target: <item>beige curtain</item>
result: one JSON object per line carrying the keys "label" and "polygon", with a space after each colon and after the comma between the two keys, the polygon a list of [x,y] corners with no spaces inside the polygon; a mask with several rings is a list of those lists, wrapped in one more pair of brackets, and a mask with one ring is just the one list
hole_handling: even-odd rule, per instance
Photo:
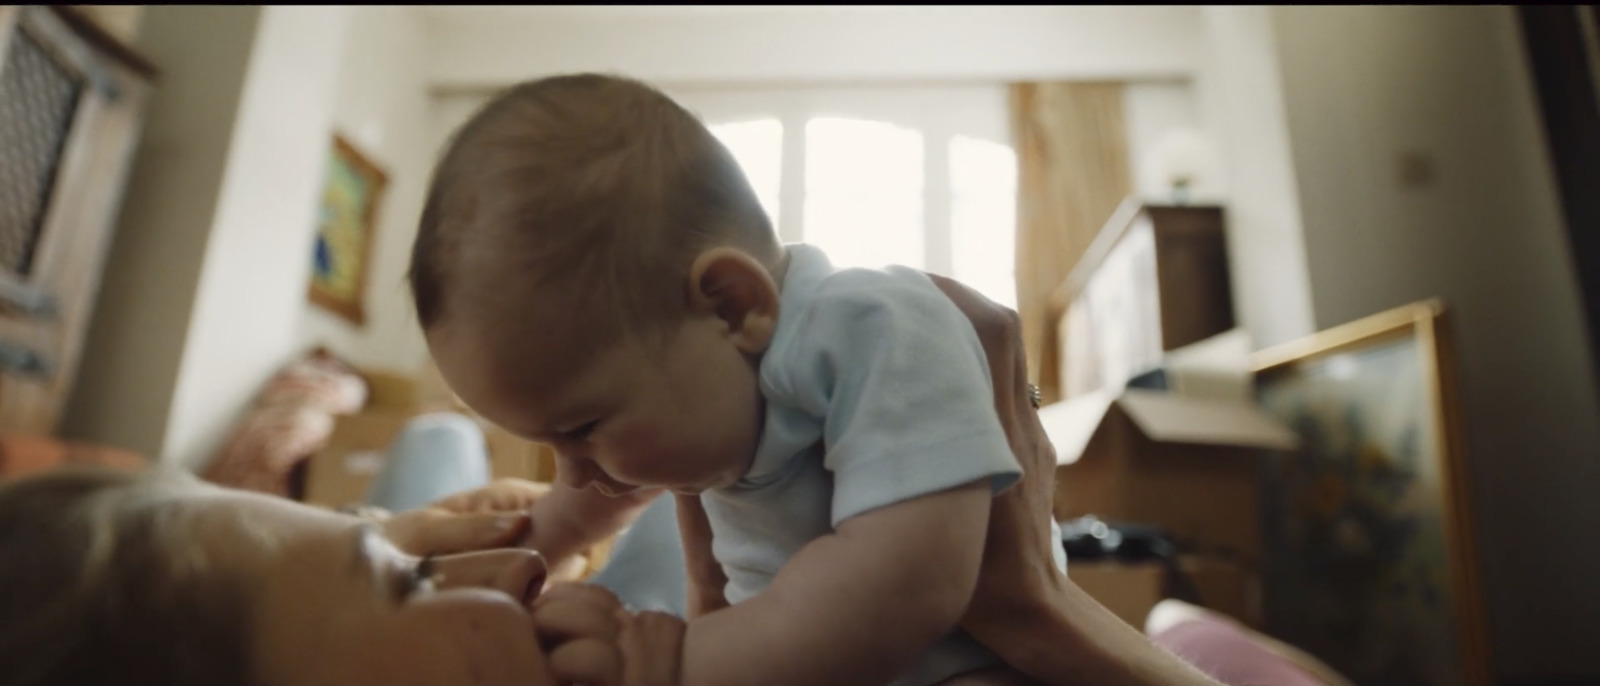
{"label": "beige curtain", "polygon": [[1133,191],[1127,148],[1123,101],[1124,86],[1120,83],[1063,82],[1030,82],[1011,85],[1010,95],[1012,134],[1019,164],[1016,255],[1017,298],[1031,375],[1048,403],[1059,399],[1059,366],[1058,317],[1051,317],[1050,295],[1063,281],[1117,206]]}

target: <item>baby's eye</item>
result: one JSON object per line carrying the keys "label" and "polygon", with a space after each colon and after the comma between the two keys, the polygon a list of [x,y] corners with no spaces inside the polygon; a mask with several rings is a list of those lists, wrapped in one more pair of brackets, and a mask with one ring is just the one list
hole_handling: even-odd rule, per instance
{"label": "baby's eye", "polygon": [[563,433],[561,437],[565,440],[573,442],[582,441],[588,438],[599,424],[599,420],[595,420],[584,424],[576,428]]}

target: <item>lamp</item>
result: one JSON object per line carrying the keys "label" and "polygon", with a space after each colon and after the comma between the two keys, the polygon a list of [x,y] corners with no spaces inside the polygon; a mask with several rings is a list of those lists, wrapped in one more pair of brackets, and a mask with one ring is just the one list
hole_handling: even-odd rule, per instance
{"label": "lamp", "polygon": [[1190,202],[1194,188],[1214,174],[1215,152],[1209,141],[1197,132],[1186,129],[1174,129],[1163,134],[1152,149],[1151,155],[1153,171],[1163,187],[1170,188],[1173,202],[1180,205]]}

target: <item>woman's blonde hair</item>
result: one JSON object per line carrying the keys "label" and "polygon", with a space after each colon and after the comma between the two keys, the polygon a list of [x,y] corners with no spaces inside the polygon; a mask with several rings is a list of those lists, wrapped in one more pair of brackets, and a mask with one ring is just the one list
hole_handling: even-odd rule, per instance
{"label": "woman's blonde hair", "polygon": [[183,471],[160,469],[137,473],[105,468],[73,467],[0,485],[0,684],[91,683],[238,684],[251,682],[248,645],[248,607],[238,581],[207,571],[203,550],[190,539],[193,508],[184,505],[201,487],[199,480]]}

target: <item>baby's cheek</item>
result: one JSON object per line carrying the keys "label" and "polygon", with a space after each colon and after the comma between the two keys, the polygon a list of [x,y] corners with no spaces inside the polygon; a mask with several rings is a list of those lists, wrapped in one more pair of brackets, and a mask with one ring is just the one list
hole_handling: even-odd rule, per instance
{"label": "baby's cheek", "polygon": [[663,475],[670,476],[671,455],[676,453],[678,446],[672,444],[669,434],[647,427],[630,427],[616,434],[612,441],[615,463],[619,471],[626,471],[626,474],[616,474],[620,478],[636,477],[628,480],[649,482]]}
{"label": "baby's cheek", "polygon": [[630,466],[650,478],[650,483],[670,485],[682,483],[685,479],[696,481],[703,479],[709,467],[708,461],[717,461],[719,437],[712,433],[714,426],[698,433],[666,429],[644,430],[628,437]]}

